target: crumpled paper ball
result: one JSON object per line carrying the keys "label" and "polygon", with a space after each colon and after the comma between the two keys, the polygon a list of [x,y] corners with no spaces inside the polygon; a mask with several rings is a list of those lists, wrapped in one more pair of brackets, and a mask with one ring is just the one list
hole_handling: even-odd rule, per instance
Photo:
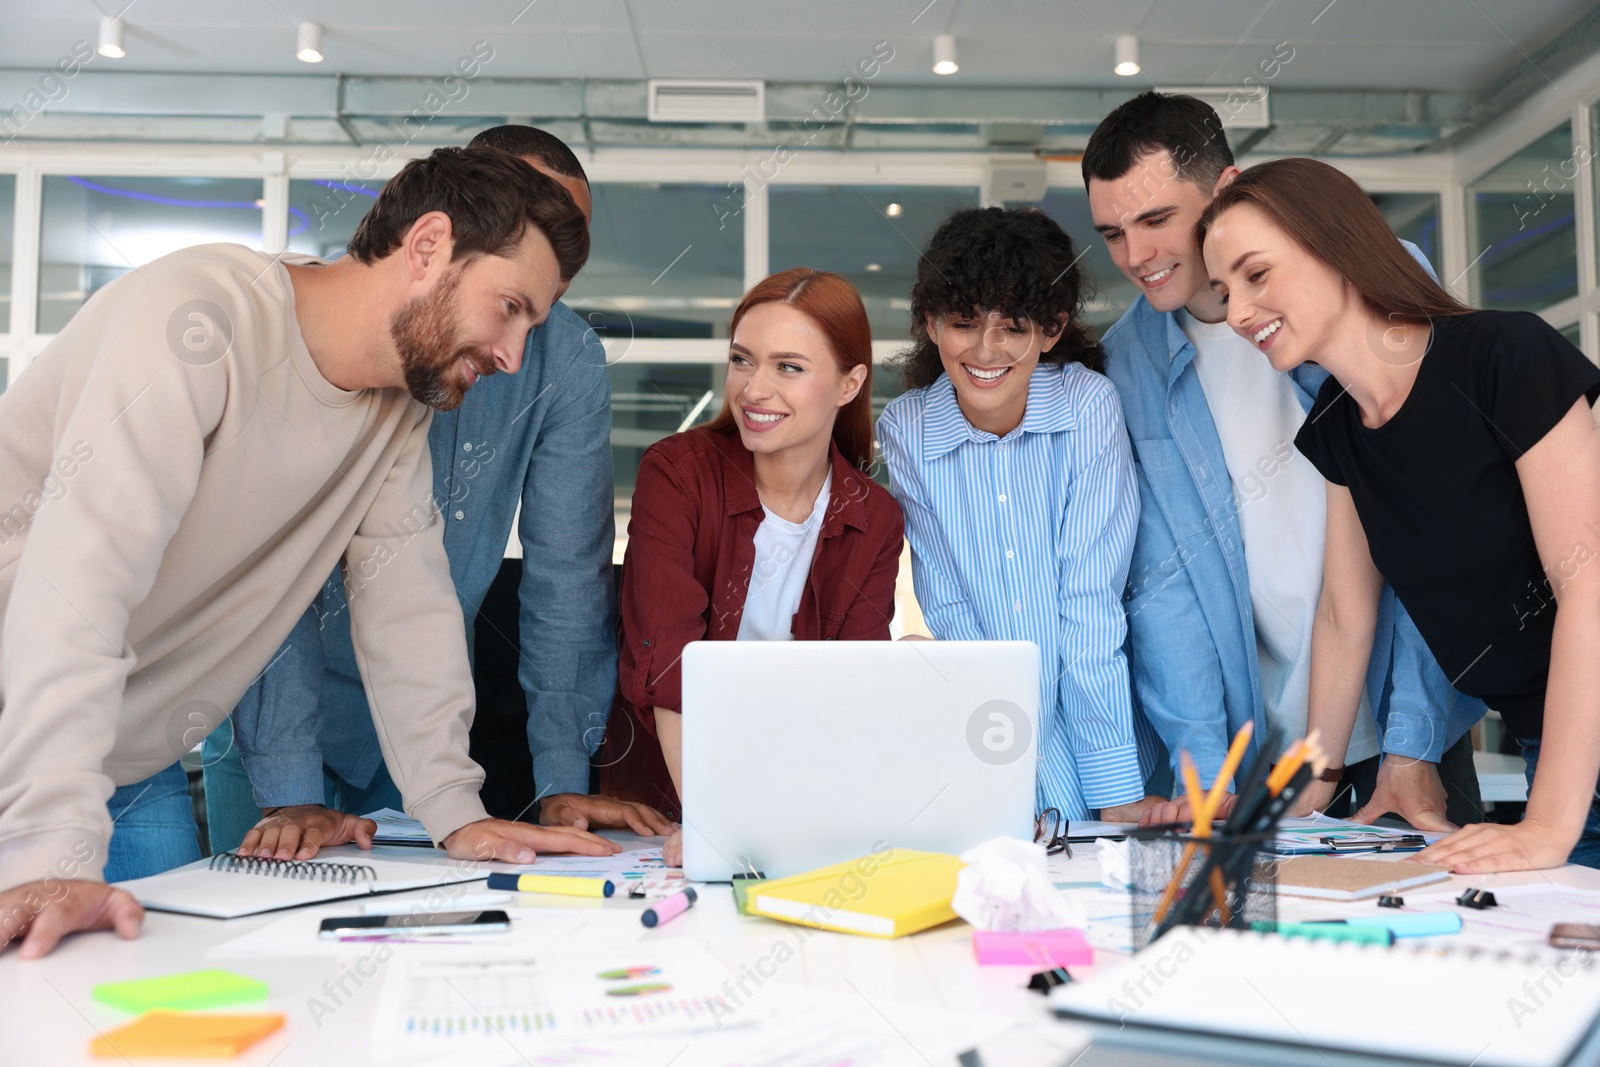
{"label": "crumpled paper ball", "polygon": [[1047,873],[1047,853],[1044,845],[1007,837],[998,837],[977,845],[959,857],[968,865],[960,871],[951,908],[976,929],[992,931],[1028,931],[1086,927],[1087,917],[1083,906],[1055,888]]}

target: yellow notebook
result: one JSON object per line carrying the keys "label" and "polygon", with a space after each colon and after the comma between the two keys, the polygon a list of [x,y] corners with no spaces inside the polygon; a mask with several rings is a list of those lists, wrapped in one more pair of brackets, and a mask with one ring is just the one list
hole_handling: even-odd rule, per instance
{"label": "yellow notebook", "polygon": [[798,875],[752,884],[748,891],[749,912],[820,929],[892,938],[917,932],[957,918],[951,903],[962,861],[955,856],[901,849],[879,852]]}

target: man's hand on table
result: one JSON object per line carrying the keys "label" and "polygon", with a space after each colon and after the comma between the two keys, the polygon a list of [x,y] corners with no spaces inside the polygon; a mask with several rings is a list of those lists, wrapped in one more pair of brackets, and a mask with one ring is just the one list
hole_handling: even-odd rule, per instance
{"label": "man's hand on table", "polygon": [[1386,755],[1380,765],[1373,793],[1365,805],[1353,817],[1353,822],[1372,823],[1386,814],[1393,812],[1415,829],[1432,832],[1448,832],[1458,829],[1446,816],[1448,799],[1435,763],[1394,755]]}
{"label": "man's hand on table", "polygon": [[683,837],[681,828],[674,831],[663,847],[663,861],[667,867],[682,868]]}
{"label": "man's hand on table", "polygon": [[495,860],[514,863],[530,863],[542,852],[598,856],[614,855],[622,850],[620,846],[604,838],[572,826],[543,827],[521,822],[490,818],[467,824],[447,836],[441,844],[453,858],[484,861]]}
{"label": "man's hand on table", "polygon": [[607,795],[552,794],[541,801],[539,820],[542,826],[569,826],[580,830],[595,829],[628,829],[641,836],[669,836],[679,827],[653,807],[635,802],[623,801]]}
{"label": "man's hand on table", "polygon": [[65,935],[76,932],[112,929],[125,940],[138,937],[144,914],[144,908],[127,892],[101,882],[51,879],[22,885],[0,893],[0,954],[14,941],[21,941],[19,956],[25,959],[42,957],[52,951]]}
{"label": "man's hand on table", "polygon": [[355,842],[363,850],[370,850],[377,827],[375,821],[316,805],[300,805],[280,808],[265,817],[246,834],[238,849],[238,854],[287,860],[292,859],[305,860],[316,856],[321,848]]}

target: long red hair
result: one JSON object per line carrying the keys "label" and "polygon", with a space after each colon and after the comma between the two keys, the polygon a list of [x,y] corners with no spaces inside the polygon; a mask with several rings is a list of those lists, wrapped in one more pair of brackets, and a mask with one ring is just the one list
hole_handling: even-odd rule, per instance
{"label": "long red hair", "polygon": [[[841,374],[849,374],[857,365],[866,367],[866,377],[855,398],[836,412],[832,438],[844,458],[857,469],[869,471],[873,456],[871,405],[872,371],[870,323],[861,298],[854,286],[838,274],[807,268],[794,268],[771,275],[748,290],[733,314],[729,332],[732,337],[744,315],[755,305],[780,301],[805,313],[826,336]],[[721,411],[705,428],[716,432],[737,433],[737,424],[730,397],[725,395]]]}

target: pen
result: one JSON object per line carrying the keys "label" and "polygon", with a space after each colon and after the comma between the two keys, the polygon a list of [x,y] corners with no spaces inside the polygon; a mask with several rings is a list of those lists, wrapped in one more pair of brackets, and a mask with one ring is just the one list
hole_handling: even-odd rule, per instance
{"label": "pen", "polygon": [[692,888],[686,888],[680,892],[664,899],[651,908],[645,910],[641,917],[644,927],[653,928],[674,918],[690,908],[697,901],[697,892]]}
{"label": "pen", "polygon": [[487,879],[488,888],[525,892],[587,897],[612,897],[615,888],[613,883],[607,879],[535,874],[512,874],[490,873]]}

